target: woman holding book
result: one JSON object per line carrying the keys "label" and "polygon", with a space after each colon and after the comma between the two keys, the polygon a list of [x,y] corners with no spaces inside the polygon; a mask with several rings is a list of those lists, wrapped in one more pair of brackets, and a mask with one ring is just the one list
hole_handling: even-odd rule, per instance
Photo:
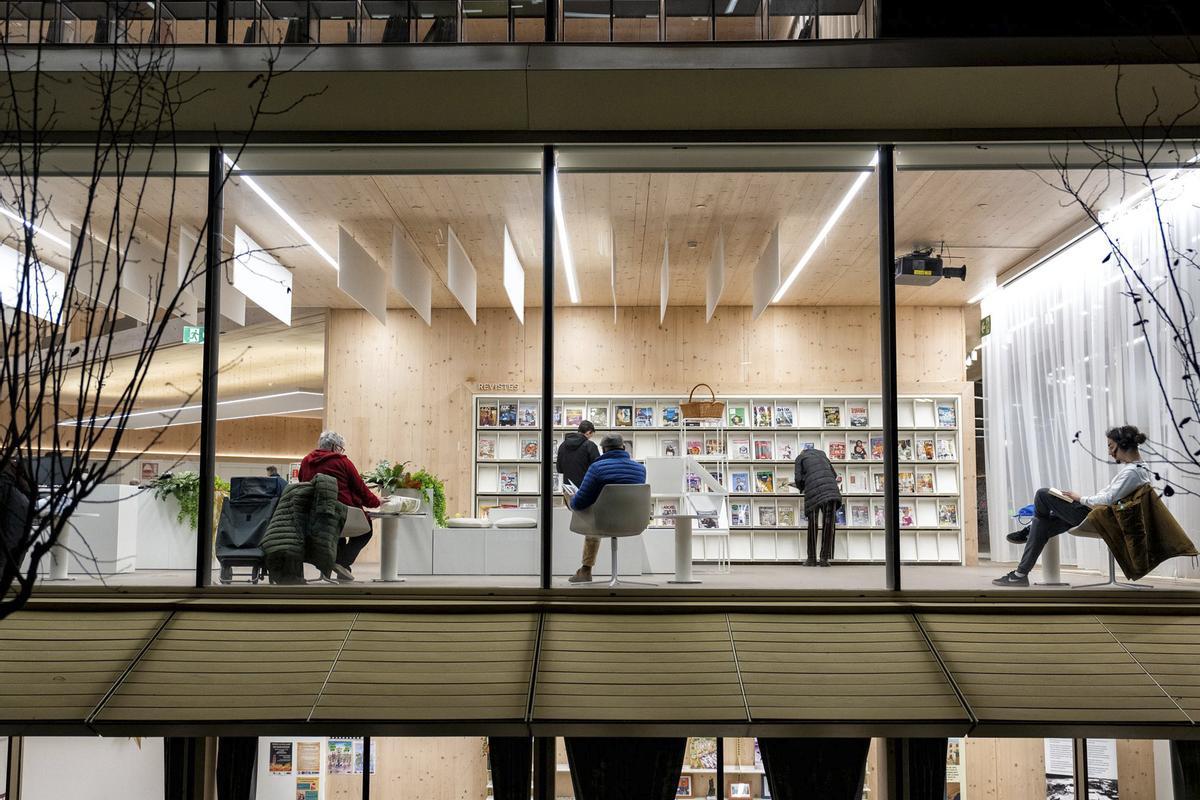
{"label": "woman holding book", "polygon": [[1150,483],[1151,472],[1140,457],[1139,446],[1148,438],[1134,426],[1126,425],[1109,430],[1106,435],[1108,456],[1122,466],[1109,485],[1099,493],[1089,496],[1082,496],[1075,492],[1044,488],[1038,490],[1035,495],[1033,520],[1026,529],[1006,536],[1010,542],[1026,545],[1017,569],[993,581],[998,586],[1029,586],[1029,575],[1049,540],[1081,524],[1087,517],[1093,507],[1111,505],[1127,497],[1140,487]]}

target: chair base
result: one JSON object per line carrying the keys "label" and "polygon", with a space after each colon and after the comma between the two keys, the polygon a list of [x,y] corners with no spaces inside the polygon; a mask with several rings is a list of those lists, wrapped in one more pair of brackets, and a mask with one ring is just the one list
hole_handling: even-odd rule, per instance
{"label": "chair base", "polygon": [[1130,582],[1118,581],[1116,577],[1116,567],[1115,558],[1110,551],[1109,556],[1109,573],[1107,581],[1081,585],[1072,587],[1078,589],[1104,587],[1116,587],[1143,590],[1150,590],[1156,588],[1150,585],[1143,585]]}
{"label": "chair base", "polygon": [[610,581],[606,584],[607,588],[620,588],[624,586],[643,586],[654,587],[658,585],[658,584],[650,582],[621,580],[614,575]]}

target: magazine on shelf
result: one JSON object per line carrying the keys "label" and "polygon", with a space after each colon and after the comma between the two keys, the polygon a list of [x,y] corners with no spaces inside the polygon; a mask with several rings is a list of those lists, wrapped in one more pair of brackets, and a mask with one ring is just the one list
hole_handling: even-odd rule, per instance
{"label": "magazine on shelf", "polygon": [[673,517],[678,514],[676,501],[660,501],[659,506],[658,515],[662,517]]}
{"label": "magazine on shelf", "polygon": [[935,460],[935,451],[934,440],[931,438],[923,438],[918,440],[917,445],[916,460],[925,460],[930,461]]}
{"label": "magazine on shelf", "polygon": [[938,403],[936,408],[937,422],[938,426],[942,428],[955,428],[957,423],[955,406],[951,403]]}
{"label": "magazine on shelf", "polygon": [[614,408],[614,423],[615,427],[633,427],[633,405],[616,405]]}
{"label": "magazine on shelf", "polygon": [[850,468],[847,472],[847,491],[852,494],[863,493],[868,491],[866,471],[860,468]]}
{"label": "magazine on shelf", "polygon": [[846,459],[846,445],[844,441],[834,441],[829,443],[828,448],[828,456],[830,460],[840,461]]}
{"label": "magazine on shelf", "polygon": [[503,427],[513,427],[517,425],[517,420],[518,412],[516,403],[501,403],[499,406],[499,425]]}
{"label": "magazine on shelf", "polygon": [[850,503],[850,517],[851,525],[857,527],[866,527],[870,526],[869,506],[865,503]]}
{"label": "magazine on shelf", "polygon": [[731,518],[731,525],[737,527],[745,527],[751,525],[751,504],[743,502],[734,502],[730,504]]}
{"label": "magazine on shelf", "polygon": [[492,438],[481,437],[478,441],[477,456],[479,460],[494,460],[496,456],[495,451],[496,441]]}
{"label": "magazine on shelf", "polygon": [[844,506],[839,506],[835,513],[835,524],[838,526],[846,526],[846,510]]}
{"label": "magazine on shelf", "polygon": [[478,405],[478,427],[493,427],[498,425],[498,408],[496,404],[490,403],[487,403]]}
{"label": "magazine on shelf", "polygon": [[939,503],[938,508],[938,521],[941,526],[958,526],[958,505],[956,501],[944,500]]}
{"label": "magazine on shelf", "polygon": [[776,405],[775,412],[776,427],[794,427],[795,423],[795,410],[793,405]]}
{"label": "magazine on shelf", "polygon": [[809,441],[805,441],[801,443],[801,450],[806,450],[815,449],[816,445],[815,442]]}
{"label": "magazine on shelf", "polygon": [[795,448],[793,444],[789,442],[781,442],[779,445],[779,451],[777,455],[780,460],[792,460],[796,458]]}
{"label": "magazine on shelf", "polygon": [[740,405],[729,405],[727,414],[728,425],[732,427],[744,427],[747,423],[747,410],[746,406]]}
{"label": "magazine on shelf", "polygon": [[717,766],[717,752],[716,739],[712,737],[692,737],[688,739],[689,755],[689,766],[693,769],[715,770]]}
{"label": "magazine on shelf", "polygon": [[900,504],[899,508],[900,526],[905,528],[912,527],[916,525],[914,509],[912,505],[904,504]]}
{"label": "magazine on shelf", "polygon": [[705,456],[724,456],[724,450],[721,439],[718,437],[716,438],[705,438]]}
{"label": "magazine on shelf", "polygon": [[899,471],[897,475],[899,491],[902,494],[912,494],[915,490],[915,480],[913,472],[909,471]]}
{"label": "magazine on shelf", "polygon": [[536,439],[527,439],[521,440],[521,446],[520,457],[524,460],[537,460],[540,455],[539,441]]}
{"label": "magazine on shelf", "polygon": [[518,490],[518,474],[516,470],[506,469],[501,469],[499,473],[499,490],[504,493],[516,493]]}
{"label": "magazine on shelf", "polygon": [[865,428],[869,426],[868,406],[856,405],[851,405],[848,410],[849,421],[850,427],[857,428]]}
{"label": "magazine on shelf", "polygon": [[764,493],[774,493],[774,475],[773,471],[765,470],[755,472],[755,492]]}
{"label": "magazine on shelf", "polygon": [[751,458],[750,442],[749,438],[743,437],[731,437],[730,442],[730,457],[736,460],[747,460]]}
{"label": "magazine on shelf", "polygon": [[851,445],[850,456],[851,460],[866,460],[867,456],[866,442],[862,439],[853,439]]}
{"label": "magazine on shelf", "polygon": [[686,439],[686,454],[690,456],[700,456],[702,453],[702,440],[698,439]]}
{"label": "magazine on shelf", "polygon": [[669,438],[661,440],[661,453],[663,457],[677,457],[679,454],[679,440],[674,438]]}
{"label": "magazine on shelf", "polygon": [[756,439],[754,442],[754,460],[773,460],[773,445],[770,439]]}
{"label": "magazine on shelf", "polygon": [[701,492],[702,483],[699,475],[689,472],[686,476],[686,487],[688,492]]}
{"label": "magazine on shelf", "polygon": [[649,406],[641,405],[635,407],[635,427],[654,427],[654,406]]}
{"label": "magazine on shelf", "polygon": [[841,406],[823,406],[823,413],[824,425],[827,427],[841,427]]}
{"label": "magazine on shelf", "polygon": [[584,421],[585,415],[583,406],[564,406],[564,418],[566,426],[573,428],[577,428],[580,423]]}
{"label": "magazine on shelf", "polygon": [[898,460],[903,461],[913,461],[913,440],[907,437],[898,439]]}
{"label": "magazine on shelf", "polygon": [[[714,468],[708,470],[715,481],[724,486],[724,474],[722,470]],[[713,491],[706,483],[704,486],[704,491],[707,492]]]}
{"label": "magazine on shelf", "polygon": [[884,443],[882,435],[872,435],[870,438],[870,450],[872,460],[883,460],[884,456]]}
{"label": "magazine on shelf", "polygon": [[779,526],[784,527],[795,527],[797,523],[796,520],[796,507],[790,503],[780,503],[777,507],[777,521]]}
{"label": "magazine on shelf", "polygon": [[766,527],[773,527],[777,524],[776,517],[776,510],[774,506],[764,506],[758,506],[758,525]]}
{"label": "magazine on shelf", "polygon": [[948,438],[937,439],[937,460],[954,460],[955,456],[954,440]]}
{"label": "magazine on shelf", "polygon": [[563,408],[562,404],[555,404],[553,408],[553,426],[559,426],[563,425]]}
{"label": "magazine on shelf", "polygon": [[538,427],[539,423],[536,404],[531,402],[527,403],[519,403],[518,422],[519,427]]}
{"label": "magazine on shelf", "polygon": [[872,511],[872,526],[875,527],[881,528],[885,526],[884,515],[884,509],[882,505],[878,503],[872,503],[871,509]]}
{"label": "magazine on shelf", "polygon": [[661,427],[678,427],[680,419],[680,410],[678,405],[670,404],[672,405],[665,405],[661,407]]}
{"label": "magazine on shelf", "polygon": [[730,491],[737,493],[748,493],[750,490],[750,475],[748,471],[732,471],[730,475]]}
{"label": "magazine on shelf", "polygon": [[916,492],[920,494],[930,494],[935,493],[935,484],[934,473],[929,471],[916,471]]}
{"label": "magazine on shelf", "polygon": [[754,405],[754,427],[773,427],[773,406],[765,404]]}
{"label": "magazine on shelf", "polygon": [[607,405],[597,406],[588,405],[589,420],[598,428],[607,428],[609,424],[609,409]]}

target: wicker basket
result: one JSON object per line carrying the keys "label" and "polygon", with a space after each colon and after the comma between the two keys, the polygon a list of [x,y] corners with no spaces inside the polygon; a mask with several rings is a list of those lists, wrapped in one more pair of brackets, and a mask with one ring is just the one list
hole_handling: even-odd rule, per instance
{"label": "wicker basket", "polygon": [[[687,419],[719,419],[724,416],[725,408],[725,402],[717,400],[711,387],[702,383],[696,385],[689,394],[688,401],[681,404],[682,418]],[[694,396],[697,389],[706,388],[710,394],[710,400],[694,401]]]}

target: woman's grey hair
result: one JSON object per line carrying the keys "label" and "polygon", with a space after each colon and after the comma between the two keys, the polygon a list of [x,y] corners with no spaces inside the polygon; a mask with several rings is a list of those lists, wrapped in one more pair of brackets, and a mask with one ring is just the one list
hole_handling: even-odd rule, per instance
{"label": "woman's grey hair", "polygon": [[345,448],[345,440],[341,435],[333,431],[323,431],[318,438],[317,449],[331,451]]}

